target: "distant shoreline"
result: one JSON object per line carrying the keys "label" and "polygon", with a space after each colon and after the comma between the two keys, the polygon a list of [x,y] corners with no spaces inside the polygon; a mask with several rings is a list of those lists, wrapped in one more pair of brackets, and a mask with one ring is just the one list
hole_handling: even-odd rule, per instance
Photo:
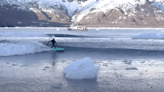
{"label": "distant shoreline", "polygon": [[[87,27],[87,29],[164,29],[164,28],[148,28],[150,27],[144,28],[133,28],[123,27],[125,28],[119,27]],[[40,28],[45,29],[52,29],[50,28],[55,29],[55,28],[58,29],[67,29],[67,27],[0,27],[0,29],[11,29],[16,28],[20,29],[23,28],[21,29],[28,28],[35,28],[33,29],[37,28],[36,29]]]}

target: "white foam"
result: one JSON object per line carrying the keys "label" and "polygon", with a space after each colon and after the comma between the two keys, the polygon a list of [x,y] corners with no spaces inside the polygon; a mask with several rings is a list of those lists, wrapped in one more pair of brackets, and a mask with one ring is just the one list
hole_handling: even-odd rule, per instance
{"label": "white foam", "polygon": [[39,42],[34,42],[36,41],[30,42],[32,41],[29,42],[25,41],[27,42],[13,43],[0,43],[0,48],[1,48],[0,52],[0,56],[4,56],[19,55],[28,54],[32,53],[45,51],[49,51],[51,49],[46,48],[48,47],[43,44]]}
{"label": "white foam", "polygon": [[95,78],[97,76],[97,72],[98,70],[93,64],[93,60],[92,62],[91,58],[87,57],[86,58],[76,61],[67,66],[64,71],[65,77],[69,79],[84,79]]}

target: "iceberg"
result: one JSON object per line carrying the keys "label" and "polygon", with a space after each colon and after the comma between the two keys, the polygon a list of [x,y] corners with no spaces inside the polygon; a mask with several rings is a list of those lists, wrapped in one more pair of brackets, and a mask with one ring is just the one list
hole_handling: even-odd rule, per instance
{"label": "iceberg", "polygon": [[70,79],[87,79],[96,78],[98,70],[98,68],[96,68],[93,64],[93,62],[91,58],[87,57],[85,57],[85,58],[74,62],[67,66],[64,71],[65,77],[65,78]]}

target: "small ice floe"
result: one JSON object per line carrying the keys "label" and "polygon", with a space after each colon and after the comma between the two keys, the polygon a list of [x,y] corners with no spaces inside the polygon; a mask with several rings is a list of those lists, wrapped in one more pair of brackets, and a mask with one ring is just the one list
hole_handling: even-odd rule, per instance
{"label": "small ice floe", "polygon": [[38,22],[32,21],[32,23],[36,23]]}
{"label": "small ice floe", "polygon": [[65,77],[65,78],[70,79],[87,79],[96,78],[97,74],[98,68],[96,68],[93,64],[93,62],[91,58],[87,57],[86,58],[76,61],[70,64],[66,67],[64,71]]}
{"label": "small ice floe", "polygon": [[57,84],[53,85],[53,88],[61,88],[62,87],[62,83],[55,83]]}
{"label": "small ice floe", "polygon": [[22,24],[22,22],[17,22],[18,24]]}

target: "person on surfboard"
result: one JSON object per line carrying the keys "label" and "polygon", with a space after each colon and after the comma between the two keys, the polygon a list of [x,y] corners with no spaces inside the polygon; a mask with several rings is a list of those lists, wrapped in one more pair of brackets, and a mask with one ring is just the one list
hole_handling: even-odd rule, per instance
{"label": "person on surfboard", "polygon": [[47,46],[49,42],[52,42],[52,47],[50,48],[55,47],[56,49],[57,44],[55,40],[55,39],[51,40],[47,43]]}

